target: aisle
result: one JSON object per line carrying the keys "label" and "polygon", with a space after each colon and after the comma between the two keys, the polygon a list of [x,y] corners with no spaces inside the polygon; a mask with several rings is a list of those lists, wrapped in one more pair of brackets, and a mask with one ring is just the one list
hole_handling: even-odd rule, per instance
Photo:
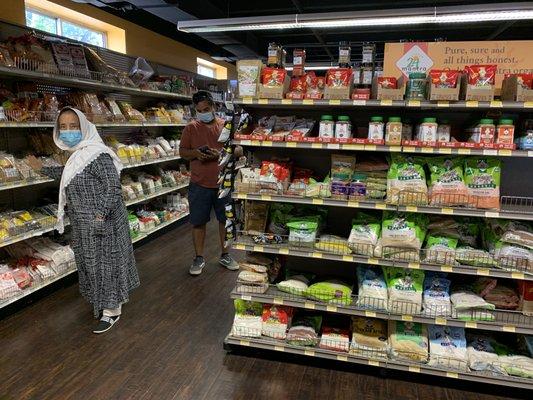
{"label": "aisle", "polygon": [[[130,304],[124,308],[124,317],[113,330],[102,336],[93,335],[90,330],[94,325],[91,308],[80,298],[76,284],[58,291],[0,322],[0,399],[80,399],[87,400],[110,399],[216,399],[306,399],[336,400],[345,399],[374,399],[405,400],[409,399],[490,400],[505,399],[490,394],[510,395],[509,389],[460,383],[452,388],[447,380],[448,389],[441,389],[435,386],[442,382],[421,376],[416,383],[380,377],[378,369],[365,373],[356,373],[334,363],[305,366],[305,360],[291,358],[288,362],[278,362],[279,355],[227,355],[222,346],[222,340],[229,330],[233,312],[228,296],[236,275],[216,265],[217,248],[212,245],[207,253],[209,264],[201,278],[190,278],[187,271],[193,252],[188,227],[182,226],[139,248],[136,253],[141,277],[141,288],[134,292]],[[481,394],[459,390],[460,388],[486,392]],[[209,230],[212,238],[216,227],[213,223]]]}

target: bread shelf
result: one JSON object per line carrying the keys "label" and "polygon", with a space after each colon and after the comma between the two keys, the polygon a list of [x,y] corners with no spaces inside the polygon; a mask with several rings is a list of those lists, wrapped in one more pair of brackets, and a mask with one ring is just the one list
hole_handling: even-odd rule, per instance
{"label": "bread shelf", "polygon": [[446,265],[432,264],[415,261],[403,261],[398,259],[370,257],[355,254],[343,255],[330,253],[319,251],[311,247],[298,249],[289,247],[287,244],[277,245],[259,245],[245,242],[242,236],[231,246],[237,250],[264,253],[285,255],[317,259],[374,265],[388,266],[392,266],[409,269],[420,269],[430,271],[453,273],[480,276],[487,276],[499,278],[517,279],[533,281],[533,274],[517,270],[516,271],[496,268],[477,267],[464,265]]}
{"label": "bread shelf", "polygon": [[291,99],[268,99],[238,98],[233,101],[234,104],[246,107],[260,108],[266,106],[269,108],[276,108],[280,107],[287,108],[314,109],[313,108],[321,109],[334,107],[349,108],[394,108],[417,109],[437,109],[459,111],[471,111],[477,109],[498,109],[520,111],[531,111],[533,108],[533,102],[524,102],[502,101],[496,100],[488,102],[476,101],[443,101],[411,100],[355,100],[330,100],[320,99],[316,100],[310,99],[299,100]]}
{"label": "bread shelf", "polygon": [[377,152],[391,152],[414,153],[428,154],[467,155],[480,156],[478,155],[524,158],[533,157],[533,151],[529,150],[521,150],[469,148],[430,147],[396,146],[365,144],[339,143],[318,143],[287,141],[277,141],[246,139],[233,140],[234,144],[247,147],[304,149],[321,150],[339,150],[354,151]]}
{"label": "bread shelf", "polygon": [[[518,312],[499,310],[492,311],[495,321],[480,321],[472,314],[472,320],[467,321],[449,316],[441,316],[436,312],[432,315],[425,315],[421,313],[408,313],[412,308],[401,303],[397,308],[406,312],[405,314],[399,314],[386,311],[380,308],[372,309],[357,307],[357,295],[345,302],[351,305],[315,301],[294,294],[290,294],[279,290],[274,286],[270,286],[265,293],[249,293],[239,292],[236,287],[230,295],[232,299],[239,299],[269,304],[285,305],[298,308],[347,315],[415,322],[475,329],[489,330],[499,332],[512,332],[531,335],[533,331],[533,316],[526,316]],[[380,299],[364,298],[365,304],[380,306]],[[454,315],[453,309],[450,315]]]}
{"label": "bread shelf", "polygon": [[404,362],[388,359],[377,359],[349,354],[350,353],[330,351],[314,347],[294,346],[279,340],[263,338],[250,338],[228,335],[224,342],[227,347],[247,347],[299,355],[309,357],[339,361],[367,366],[379,367],[413,373],[418,373],[456,379],[508,386],[533,390],[533,380],[525,378],[521,378],[508,376],[488,375],[482,373],[458,371],[440,368],[432,367],[425,364]]}
{"label": "bread shelf", "polygon": [[135,199],[131,200],[125,202],[126,206],[130,206],[136,204],[141,203],[148,200],[159,197],[172,192],[185,188],[189,186],[189,182],[178,185],[170,187],[166,187],[154,193],[148,194]]}
{"label": "bread shelf", "polygon": [[[367,209],[386,210],[404,212],[415,212],[427,214],[448,215],[466,216],[490,218],[500,218],[531,221],[533,220],[533,210],[532,208],[533,198],[530,203],[526,200],[527,205],[522,207],[517,203],[513,204],[511,200],[515,198],[505,197],[501,199],[508,203],[518,210],[488,210],[472,208],[450,207],[417,206],[403,205],[398,206],[386,203],[383,201],[370,201],[340,200],[325,198],[309,198],[305,197],[281,195],[258,194],[232,193],[234,199],[301,204],[305,204],[322,205],[335,207]],[[522,211],[527,209],[532,210],[532,212]]]}
{"label": "bread shelf", "polygon": [[140,241],[144,239],[158,231],[168,226],[185,218],[189,215],[189,212],[187,212],[177,218],[162,223],[153,229],[147,232],[139,234],[140,235],[132,239],[132,243],[135,243]]}
{"label": "bread shelf", "polygon": [[70,264],[65,271],[49,279],[45,280],[39,284],[33,285],[29,288],[24,289],[16,295],[7,299],[0,301],[0,309],[5,307],[45,287],[50,285],[55,282],[59,280],[76,272],[77,270],[75,263]]}

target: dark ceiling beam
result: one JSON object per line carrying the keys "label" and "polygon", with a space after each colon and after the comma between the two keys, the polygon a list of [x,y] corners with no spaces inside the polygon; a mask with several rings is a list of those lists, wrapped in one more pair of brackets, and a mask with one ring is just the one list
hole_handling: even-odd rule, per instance
{"label": "dark ceiling beam", "polygon": [[[319,43],[323,46],[326,52],[330,58],[332,63],[334,61],[334,57],[332,53],[328,47],[326,46],[325,42],[322,37],[315,29],[311,29],[311,31]],[[299,0],[291,0],[293,4],[298,11],[298,13],[303,13],[303,8],[300,3]]]}

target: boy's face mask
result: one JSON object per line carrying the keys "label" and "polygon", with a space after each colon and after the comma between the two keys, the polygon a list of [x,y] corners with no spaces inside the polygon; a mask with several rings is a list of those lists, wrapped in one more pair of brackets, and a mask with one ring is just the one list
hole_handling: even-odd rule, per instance
{"label": "boy's face mask", "polygon": [[204,113],[197,112],[196,115],[197,119],[206,124],[212,122],[214,118],[214,114],[213,111],[209,111],[207,112],[202,112]]}
{"label": "boy's face mask", "polygon": [[60,140],[67,146],[71,148],[75,146],[80,143],[82,139],[82,135],[81,130],[60,130],[59,136],[59,140]]}

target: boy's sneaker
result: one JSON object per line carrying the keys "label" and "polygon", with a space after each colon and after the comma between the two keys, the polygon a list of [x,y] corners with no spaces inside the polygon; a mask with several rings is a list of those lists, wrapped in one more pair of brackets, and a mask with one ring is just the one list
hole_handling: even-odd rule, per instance
{"label": "boy's sneaker", "polygon": [[109,330],[120,318],[120,316],[111,317],[107,316],[102,316],[97,326],[93,331],[93,333],[98,334],[104,333],[105,332]]}
{"label": "boy's sneaker", "polygon": [[232,258],[230,254],[226,253],[221,255],[219,262],[220,264],[230,270],[234,271],[239,270],[239,264]]}
{"label": "boy's sneaker", "polygon": [[205,261],[203,257],[201,256],[197,256],[193,261],[193,263],[190,268],[189,271],[190,275],[196,276],[201,274],[205,265]]}

